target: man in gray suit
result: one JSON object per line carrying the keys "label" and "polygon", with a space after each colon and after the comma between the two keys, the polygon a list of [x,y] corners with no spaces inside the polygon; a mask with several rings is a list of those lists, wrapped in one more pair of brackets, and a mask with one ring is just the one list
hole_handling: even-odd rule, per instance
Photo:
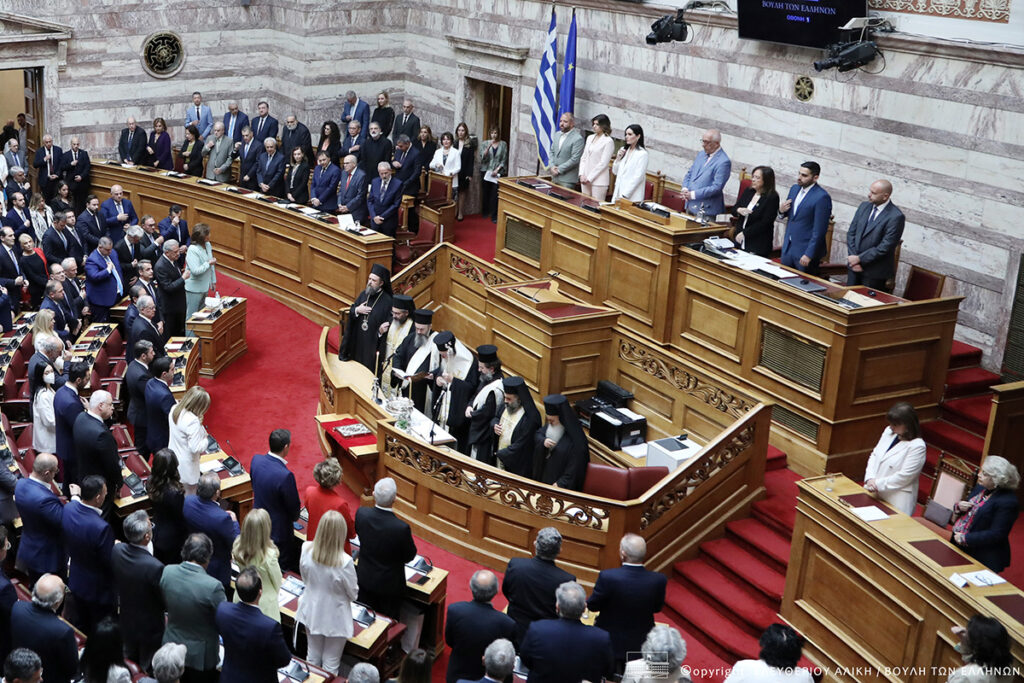
{"label": "man in gray suit", "polygon": [[206,178],[222,182],[231,182],[231,156],[233,149],[233,140],[226,136],[223,122],[216,122],[213,127],[213,135],[207,142],[203,149],[203,155],[209,157],[206,168]]}
{"label": "man in gray suit", "polygon": [[574,128],[574,118],[572,113],[563,113],[559,121],[559,131],[554,135],[551,148],[549,169],[554,183],[572,189],[577,189],[579,178],[578,166],[584,149],[584,141],[580,132]]}
{"label": "man in gray suit", "polygon": [[883,179],[873,182],[869,189],[868,200],[860,204],[850,224],[847,236],[848,254],[848,286],[862,285],[891,293],[895,277],[895,250],[901,239],[905,224],[904,214],[890,201],[892,186],[889,181]]}
{"label": "man in gray suit", "polygon": [[182,549],[182,563],[165,567],[160,582],[168,617],[163,643],[175,642],[184,644],[187,649],[185,675],[183,681],[216,683],[219,654],[218,632],[215,621],[216,607],[225,600],[225,589],[219,580],[208,575],[205,571],[213,554],[213,544],[209,537],[201,533],[194,533],[187,538]]}

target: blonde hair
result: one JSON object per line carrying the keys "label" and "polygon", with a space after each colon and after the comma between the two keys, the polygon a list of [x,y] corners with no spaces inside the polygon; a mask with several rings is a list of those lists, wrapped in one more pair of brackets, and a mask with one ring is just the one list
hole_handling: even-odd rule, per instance
{"label": "blonde hair", "polygon": [[316,535],[313,544],[312,557],[313,561],[319,564],[332,567],[340,566],[344,555],[344,545],[347,535],[347,526],[344,518],[337,510],[330,510],[324,514],[319,522]]}
{"label": "blonde hair", "polygon": [[247,514],[242,523],[240,535],[235,539],[232,549],[232,558],[241,568],[252,565],[259,566],[270,556],[276,557],[278,553],[276,547],[271,540],[271,520],[266,510],[261,508],[255,508]]}
{"label": "blonde hair", "polygon": [[34,340],[37,333],[46,336],[56,336],[54,330],[54,312],[50,309],[42,309],[36,313],[32,326],[32,331]]}
{"label": "blonde hair", "polygon": [[172,411],[172,416],[175,423],[179,421],[182,412],[187,410],[200,419],[205,415],[210,405],[210,397],[206,390],[197,385],[188,389],[182,398],[177,404]]}

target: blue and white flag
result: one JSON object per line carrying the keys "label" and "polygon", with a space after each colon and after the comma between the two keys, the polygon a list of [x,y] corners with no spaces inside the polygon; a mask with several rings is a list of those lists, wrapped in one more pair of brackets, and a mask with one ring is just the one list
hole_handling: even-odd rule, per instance
{"label": "blue and white flag", "polygon": [[557,128],[556,109],[556,64],[557,42],[555,9],[552,5],[550,25],[544,51],[541,60],[535,91],[531,119],[537,142],[539,158],[543,166],[549,166],[549,154],[554,132]]}

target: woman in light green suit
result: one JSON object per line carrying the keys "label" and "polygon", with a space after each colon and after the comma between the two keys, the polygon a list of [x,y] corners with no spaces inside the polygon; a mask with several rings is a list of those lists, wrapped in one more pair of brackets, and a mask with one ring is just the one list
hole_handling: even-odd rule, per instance
{"label": "woman in light green suit", "polygon": [[205,298],[210,289],[215,288],[216,284],[216,272],[214,266],[217,260],[213,256],[209,238],[210,227],[206,224],[200,223],[194,226],[191,237],[191,243],[188,247],[186,254],[186,265],[192,276],[185,281],[185,285],[187,304],[186,319],[203,307]]}

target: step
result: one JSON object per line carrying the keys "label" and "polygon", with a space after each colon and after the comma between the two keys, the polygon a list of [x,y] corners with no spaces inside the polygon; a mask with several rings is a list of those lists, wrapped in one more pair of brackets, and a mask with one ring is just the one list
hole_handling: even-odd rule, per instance
{"label": "step", "polygon": [[765,595],[776,605],[780,606],[785,584],[785,574],[738,543],[728,538],[722,538],[703,543],[700,548],[702,555],[707,557],[728,576],[729,573],[735,575],[739,581],[745,582]]}
{"label": "step", "polygon": [[792,537],[796,514],[794,501],[788,504],[784,504],[778,499],[766,499],[754,502],[752,512],[753,517],[783,536]]}
{"label": "step", "polygon": [[981,395],[963,398],[957,398],[943,401],[941,408],[941,417],[946,420],[980,436],[984,437],[987,431],[992,403],[993,393],[986,393]]}
{"label": "step", "polygon": [[1002,383],[1001,376],[978,367],[962,368],[950,370],[947,374],[945,390],[943,396],[947,399],[983,393],[989,391],[991,386]]}
{"label": "step", "polygon": [[735,620],[721,613],[701,595],[679,581],[669,581],[666,590],[666,608],[675,612],[686,625],[687,632],[694,636],[712,652],[726,661],[731,662],[741,659],[756,659],[759,655],[758,637],[752,635],[735,623]]}
{"label": "step", "polygon": [[777,533],[769,526],[756,519],[749,518],[729,522],[726,526],[727,532],[735,536],[752,549],[776,565],[776,569],[784,573],[788,564],[790,553],[790,538]]}
{"label": "step", "polygon": [[982,350],[969,344],[954,340],[952,344],[951,352],[949,360],[949,369],[976,366],[980,365],[982,358]]}
{"label": "step", "polygon": [[934,447],[939,448],[975,464],[980,464],[982,454],[984,447],[984,438],[963,429],[949,422],[940,419],[924,423],[922,427],[923,436],[926,442]]}
{"label": "step", "polygon": [[777,607],[764,594],[736,581],[732,578],[701,558],[679,562],[674,565],[674,580],[682,581],[689,588],[704,595],[710,602],[715,603],[724,615],[739,617],[749,628],[752,635],[759,636],[767,626],[776,619]]}
{"label": "step", "polygon": [[766,464],[766,470],[777,470],[787,468],[787,457],[785,452],[769,444],[767,449]]}

